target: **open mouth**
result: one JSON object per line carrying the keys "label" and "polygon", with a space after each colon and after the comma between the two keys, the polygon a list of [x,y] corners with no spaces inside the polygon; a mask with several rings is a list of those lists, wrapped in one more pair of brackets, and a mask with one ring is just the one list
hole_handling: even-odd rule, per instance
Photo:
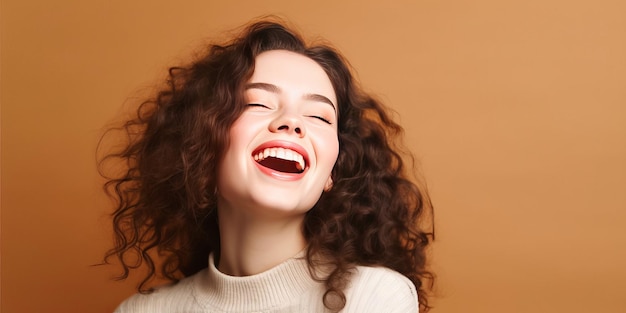
{"label": "open mouth", "polygon": [[306,165],[304,157],[296,151],[289,149],[277,147],[267,148],[254,152],[253,157],[256,162],[263,166],[278,172],[298,174],[304,172]]}

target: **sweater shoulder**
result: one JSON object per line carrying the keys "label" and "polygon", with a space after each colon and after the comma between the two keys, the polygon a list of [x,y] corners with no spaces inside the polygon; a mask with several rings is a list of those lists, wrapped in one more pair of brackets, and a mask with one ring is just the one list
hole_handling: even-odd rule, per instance
{"label": "sweater shoulder", "polygon": [[357,266],[356,270],[351,280],[351,283],[346,292],[347,300],[346,308],[345,312],[418,312],[418,301],[416,288],[412,281],[403,275],[391,269],[383,267]]}
{"label": "sweater shoulder", "polygon": [[185,278],[177,283],[158,287],[153,292],[146,294],[138,293],[128,298],[122,302],[114,312],[115,313],[152,313],[189,312],[201,312],[200,307],[194,297],[194,288],[199,282],[200,276],[204,270]]}

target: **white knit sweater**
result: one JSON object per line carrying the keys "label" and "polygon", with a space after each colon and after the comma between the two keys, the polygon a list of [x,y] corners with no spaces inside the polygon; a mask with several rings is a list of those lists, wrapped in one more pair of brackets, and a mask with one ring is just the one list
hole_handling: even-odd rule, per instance
{"label": "white knit sweater", "polygon": [[[324,286],[311,278],[305,259],[293,257],[267,271],[252,276],[236,277],[223,274],[215,266],[211,256],[208,268],[171,286],[163,287],[148,295],[136,294],[125,301],[117,308],[116,313],[198,313],[253,312],[276,313],[313,312],[326,312],[322,299],[325,290]],[[359,266],[353,276],[346,292],[347,304],[341,312],[360,313],[378,313],[382,312],[413,313],[418,312],[417,294],[413,283],[402,275],[392,270],[381,267],[369,267]]]}

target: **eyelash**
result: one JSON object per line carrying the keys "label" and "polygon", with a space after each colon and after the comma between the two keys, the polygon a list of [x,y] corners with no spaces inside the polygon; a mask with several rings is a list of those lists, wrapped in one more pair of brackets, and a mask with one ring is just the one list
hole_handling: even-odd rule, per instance
{"label": "eyelash", "polygon": [[[307,115],[307,117],[309,117],[321,120],[321,121],[330,125],[332,125],[332,123],[327,119],[323,117],[314,115]],[[257,103],[251,103],[247,105],[251,107],[260,107],[269,109],[269,107],[265,105]]]}
{"label": "eyelash", "polygon": [[318,119],[330,125],[332,125],[332,123],[328,120],[320,116],[319,116],[310,115],[306,117],[310,117]]}
{"label": "eyelash", "polygon": [[248,105],[248,106],[259,107],[268,108],[269,110],[269,107],[265,105],[257,103],[251,103],[249,104]]}

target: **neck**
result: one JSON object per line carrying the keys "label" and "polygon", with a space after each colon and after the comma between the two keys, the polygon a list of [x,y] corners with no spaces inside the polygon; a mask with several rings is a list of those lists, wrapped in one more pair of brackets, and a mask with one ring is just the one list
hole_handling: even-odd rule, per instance
{"label": "neck", "polygon": [[257,274],[270,269],[292,257],[305,248],[306,244],[302,229],[304,215],[277,217],[270,218],[255,215],[246,210],[238,210],[228,207],[220,206],[218,213],[221,246],[219,262],[216,266],[222,273],[233,276],[247,276]]}

